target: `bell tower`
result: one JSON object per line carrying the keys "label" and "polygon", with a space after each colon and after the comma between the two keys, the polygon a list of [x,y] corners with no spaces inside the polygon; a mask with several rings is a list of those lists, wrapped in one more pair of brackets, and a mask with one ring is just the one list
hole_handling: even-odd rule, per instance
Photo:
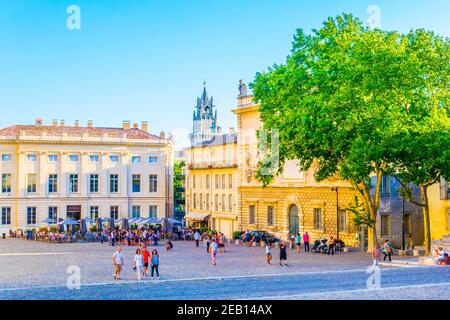
{"label": "bell tower", "polygon": [[193,130],[190,136],[191,144],[195,144],[210,140],[214,137],[219,135],[219,127],[217,127],[217,111],[215,106],[213,102],[213,96],[209,97],[206,88],[206,83],[204,82],[204,87],[202,92],[201,97],[197,98],[197,103],[194,109],[193,116]]}

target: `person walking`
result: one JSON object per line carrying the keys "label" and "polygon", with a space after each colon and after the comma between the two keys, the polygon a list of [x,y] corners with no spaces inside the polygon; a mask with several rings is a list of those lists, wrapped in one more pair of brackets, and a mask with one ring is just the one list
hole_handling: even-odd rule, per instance
{"label": "person walking", "polygon": [[280,249],[280,266],[283,266],[283,260],[285,266],[288,266],[287,261],[287,256],[286,247],[287,249],[286,241],[283,240],[279,247]]}
{"label": "person walking", "polygon": [[309,252],[310,251],[310,247],[309,245],[310,241],[310,237],[308,233],[309,232],[305,232],[303,236],[304,248],[305,252]]}
{"label": "person walking", "polygon": [[140,281],[142,277],[143,273],[143,266],[144,262],[143,255],[141,251],[141,249],[137,248],[135,253],[134,260],[134,270],[135,270],[137,275],[137,279]]}
{"label": "person walking", "polygon": [[216,266],[217,259],[217,255],[219,247],[219,246],[216,240],[214,239],[213,239],[210,246],[210,251],[212,263],[213,266]]}
{"label": "person walking", "polygon": [[372,253],[373,263],[374,266],[378,266],[380,261],[381,254],[380,253],[380,249],[378,244],[377,243],[373,249]]}
{"label": "person walking", "polygon": [[115,233],[113,229],[110,234],[110,236],[111,246],[114,247],[115,245]]}
{"label": "person walking", "polygon": [[269,242],[267,242],[265,247],[266,255],[266,261],[268,265],[271,265],[272,256],[272,252],[271,250],[272,244]]}
{"label": "person walking", "polygon": [[209,254],[210,250],[211,238],[209,234],[206,231],[203,235],[203,238],[206,243],[206,250]]}
{"label": "person walking", "polygon": [[296,236],[295,240],[296,244],[296,249],[298,253],[300,253],[301,247],[301,236],[299,232]]}
{"label": "person walking", "polygon": [[327,255],[330,255],[331,252],[331,255],[334,255],[335,251],[335,240],[333,236],[331,234],[330,237],[329,244],[328,248]]}
{"label": "person walking", "polygon": [[168,238],[165,243],[166,251],[168,254],[172,248],[173,250],[173,245],[171,241]]}
{"label": "person walking", "polygon": [[146,246],[145,245],[142,247],[143,263],[143,276],[148,277],[147,270],[148,270],[149,262],[150,252],[148,251]]}
{"label": "person walking", "polygon": [[154,273],[156,272],[157,279],[160,279],[159,270],[159,255],[156,249],[155,248],[152,252],[151,259],[151,279],[154,279]]}
{"label": "person walking", "polygon": [[121,246],[119,246],[114,254],[113,253],[112,260],[114,268],[114,279],[119,280],[120,280],[120,274],[124,264],[123,254],[121,253],[122,249]]}
{"label": "person walking", "polygon": [[194,236],[195,244],[197,248],[199,247],[199,243],[201,239],[201,235],[199,231],[197,230],[196,229]]}
{"label": "person walking", "polygon": [[390,262],[392,261],[391,257],[392,253],[392,247],[389,241],[390,240],[386,240],[384,245],[383,248],[383,252],[384,256],[383,261],[386,261],[387,256],[388,257]]}

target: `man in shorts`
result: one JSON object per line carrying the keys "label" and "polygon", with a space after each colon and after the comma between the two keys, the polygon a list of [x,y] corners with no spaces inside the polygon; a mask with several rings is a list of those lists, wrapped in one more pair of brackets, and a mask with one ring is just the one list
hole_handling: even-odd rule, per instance
{"label": "man in shorts", "polygon": [[119,246],[114,254],[113,253],[112,260],[114,268],[114,279],[119,280],[120,280],[120,275],[124,262],[123,256],[121,252],[122,250],[121,246]]}

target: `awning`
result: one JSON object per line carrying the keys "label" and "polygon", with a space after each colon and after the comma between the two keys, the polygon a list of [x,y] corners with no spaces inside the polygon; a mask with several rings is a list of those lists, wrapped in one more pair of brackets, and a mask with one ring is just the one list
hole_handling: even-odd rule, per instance
{"label": "awning", "polygon": [[191,212],[184,216],[184,219],[188,220],[197,221],[203,221],[207,219],[210,215],[209,213],[208,213]]}

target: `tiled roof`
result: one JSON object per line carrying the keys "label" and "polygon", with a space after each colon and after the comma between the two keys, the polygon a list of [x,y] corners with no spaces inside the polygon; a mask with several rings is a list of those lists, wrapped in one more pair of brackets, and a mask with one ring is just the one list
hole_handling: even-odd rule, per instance
{"label": "tiled roof", "polygon": [[0,136],[13,136],[18,135],[22,132],[26,135],[40,135],[44,132],[49,136],[63,136],[63,133],[66,133],[68,137],[79,137],[86,133],[90,137],[100,137],[104,134],[106,134],[110,137],[121,137],[124,133],[128,139],[159,139],[159,136],[157,136],[136,128],[125,129],[119,128],[86,127],[62,126],[52,126],[22,125],[16,125],[0,129]]}

